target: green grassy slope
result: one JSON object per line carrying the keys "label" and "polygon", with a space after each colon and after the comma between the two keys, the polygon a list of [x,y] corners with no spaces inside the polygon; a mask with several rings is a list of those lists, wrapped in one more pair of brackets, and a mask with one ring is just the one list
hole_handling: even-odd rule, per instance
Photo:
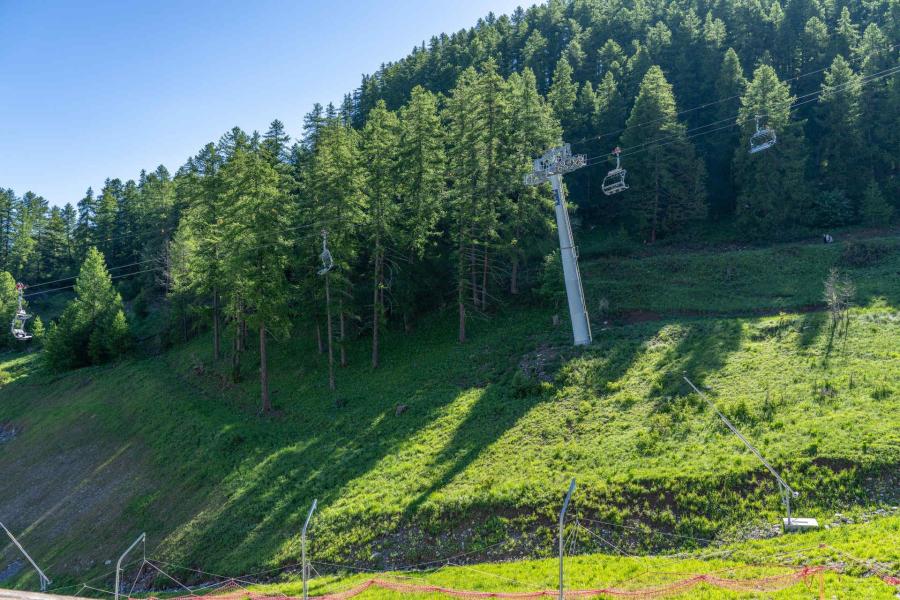
{"label": "green grassy slope", "polygon": [[[582,589],[614,588],[633,591],[657,587],[683,580],[695,574],[712,574],[719,577],[740,580],[782,575],[804,566],[823,566],[835,569],[824,572],[823,587],[827,598],[843,598],[890,599],[895,597],[895,589],[879,578],[879,571],[896,565],[900,559],[900,547],[895,543],[900,533],[900,517],[889,517],[864,524],[847,526],[798,536],[732,544],[705,552],[681,556],[632,557],[604,554],[569,555],[565,560],[565,585],[569,590]],[[555,589],[558,581],[558,563],[555,558],[497,563],[437,567],[431,570],[414,572],[404,571],[379,574],[338,572],[315,578],[310,582],[310,595],[322,595],[347,590],[373,577],[415,585],[433,585],[459,590],[518,592]],[[295,573],[281,575],[276,582],[250,587],[252,591],[302,596],[302,582]],[[754,596],[748,593],[740,594],[704,584],[682,593],[665,597],[710,600]],[[371,588],[359,596],[360,600],[437,597],[432,594],[401,593]],[[811,598],[810,588],[800,582],[783,590],[764,594],[766,598],[790,599]],[[819,590],[819,581],[812,579],[807,582],[815,592]],[[871,560],[880,558],[886,565],[874,565]],[[325,569],[327,565],[315,564],[316,569]]]}
{"label": "green grassy slope", "polygon": [[[18,532],[59,582],[78,581],[101,571],[138,532],[147,530],[153,555],[230,574],[295,560],[299,550],[299,530],[311,499],[320,501],[313,545],[319,559],[385,568],[470,551],[477,560],[552,554],[553,519],[569,477],[579,478],[574,510],[579,516],[702,538],[727,538],[757,522],[776,522],[781,506],[770,478],[679,379],[684,371],[711,390],[711,395],[801,492],[797,512],[815,517],[897,501],[900,459],[900,240],[895,236],[865,241],[865,246],[786,245],[765,249],[694,252],[660,251],[624,258],[596,257],[584,261],[584,281],[592,305],[607,297],[611,312],[607,326],[598,318],[591,348],[572,350],[565,325],[553,328],[550,308],[507,307],[488,320],[472,323],[470,344],[456,345],[452,315],[435,315],[410,335],[388,334],[380,370],[368,368],[366,339],[350,345],[350,366],[338,371],[338,392],[327,392],[324,360],[305,331],[273,345],[271,369],[276,416],[258,418],[252,353],[248,358],[245,383],[231,385],[226,364],[213,365],[208,340],[202,339],[161,356],[57,375],[39,372],[36,356],[12,356],[0,368],[0,423],[12,424],[18,435],[0,445],[0,518]],[[847,340],[830,337],[826,314],[808,310],[821,296],[821,283],[831,265],[841,265],[860,289]],[[633,535],[607,532],[631,553],[695,545],[695,541],[658,534]],[[3,584],[34,585],[30,574]]]}

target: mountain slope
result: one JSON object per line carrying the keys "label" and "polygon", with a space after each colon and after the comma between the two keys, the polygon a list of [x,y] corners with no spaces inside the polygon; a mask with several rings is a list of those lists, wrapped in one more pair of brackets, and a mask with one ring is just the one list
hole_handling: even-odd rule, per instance
{"label": "mountain slope", "polygon": [[[549,307],[509,306],[474,327],[470,344],[455,344],[452,315],[437,314],[409,335],[387,335],[381,370],[368,368],[366,339],[350,345],[350,366],[338,371],[338,392],[327,392],[326,364],[308,331],[274,344],[271,367],[275,415],[258,418],[254,378],[231,385],[226,364],[213,365],[206,338],[156,357],[53,376],[37,370],[39,356],[8,357],[0,396],[0,423],[15,434],[0,444],[0,515],[61,584],[101,573],[140,530],[149,532],[149,554],[229,574],[296,560],[300,527],[313,497],[320,501],[312,548],[320,560],[353,561],[380,568],[473,550],[472,560],[552,553],[555,514],[569,477],[579,479],[574,509],[581,517],[635,524],[698,538],[729,538],[778,517],[782,508],[771,479],[680,380],[683,371],[697,380],[802,493],[795,510],[809,517],[897,502],[900,441],[894,418],[900,408],[900,243],[894,235],[849,245],[794,245],[698,252],[663,247],[641,256],[598,256],[584,263],[585,282],[595,320],[595,344],[584,350],[571,349],[566,324],[554,328]],[[831,265],[841,265],[860,289],[847,338],[834,337],[818,304],[822,280]],[[697,545],[661,534],[614,539],[632,552]],[[606,325],[595,308],[601,295],[611,302]],[[26,571],[6,585],[35,585]]]}

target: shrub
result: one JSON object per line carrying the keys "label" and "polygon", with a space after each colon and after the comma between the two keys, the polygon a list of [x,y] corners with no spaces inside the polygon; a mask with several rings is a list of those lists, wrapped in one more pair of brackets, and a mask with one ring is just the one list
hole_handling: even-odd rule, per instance
{"label": "shrub", "polygon": [[853,215],[852,205],[843,190],[829,190],[816,195],[812,200],[807,216],[809,224],[822,227],[833,227],[845,225],[851,222]]}
{"label": "shrub", "polygon": [[862,223],[873,226],[882,225],[887,225],[890,221],[893,215],[893,208],[886,200],[882,194],[877,183],[872,181],[867,188],[862,199],[859,210]]}
{"label": "shrub", "polygon": [[857,242],[851,241],[845,245],[841,255],[841,261],[843,265],[855,267],[864,267],[876,265],[887,255],[887,249],[883,246],[862,242]]}

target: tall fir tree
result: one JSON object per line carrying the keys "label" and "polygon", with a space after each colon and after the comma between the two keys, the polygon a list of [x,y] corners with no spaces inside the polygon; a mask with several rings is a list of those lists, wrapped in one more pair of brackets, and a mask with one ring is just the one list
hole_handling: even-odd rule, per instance
{"label": "tall fir tree", "polygon": [[395,113],[388,111],[384,102],[380,101],[369,114],[361,136],[361,156],[365,165],[364,188],[367,200],[362,232],[367,246],[371,253],[373,290],[372,335],[371,365],[376,369],[380,364],[380,337],[385,318],[385,297],[386,287],[384,277],[386,245],[398,238],[397,231],[400,219],[398,172],[399,121]]}
{"label": "tall fir tree", "polygon": [[857,166],[864,155],[861,130],[861,80],[844,57],[838,55],[825,73],[815,118],[820,141],[814,148],[818,179],[824,189],[839,188],[852,198],[860,199],[862,191],[859,187],[860,174]]}
{"label": "tall fir tree", "polygon": [[705,173],[701,162],[695,156],[693,146],[686,137],[684,125],[678,122],[674,93],[659,66],[652,66],[645,76],[622,137],[622,144],[626,149],[633,148],[628,159],[628,170],[640,176],[632,177],[627,202],[628,217],[632,227],[648,242],[653,243],[658,235],[677,232],[687,223],[703,218],[706,212],[705,193]]}
{"label": "tall fir tree", "polygon": [[[792,121],[790,108],[794,100],[787,84],[780,81],[774,69],[768,65],[762,65],[757,68],[742,98],[738,121],[741,126],[741,143],[735,151],[734,168],[737,191],[736,210],[739,221],[747,236],[758,237],[770,236],[802,213],[809,197],[805,175],[805,159],[807,155],[801,122]],[[749,154],[751,136],[756,132],[756,117],[760,117],[760,125],[776,131],[777,143],[766,151]]]}
{"label": "tall fir tree", "polygon": [[286,336],[290,328],[288,313],[290,289],[286,274],[289,262],[291,242],[287,235],[292,216],[289,204],[285,201],[278,173],[261,150],[252,148],[237,148],[222,168],[222,178],[227,206],[224,231],[228,241],[224,279],[236,293],[229,298],[230,311],[236,323],[242,323],[245,318],[249,326],[257,329],[259,342],[261,412],[267,413],[272,411],[268,364],[268,337],[270,332]]}

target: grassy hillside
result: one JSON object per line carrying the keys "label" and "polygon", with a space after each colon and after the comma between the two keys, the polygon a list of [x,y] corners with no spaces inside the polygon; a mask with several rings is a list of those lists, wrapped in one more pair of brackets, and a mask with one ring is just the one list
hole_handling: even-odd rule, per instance
{"label": "grassy hillside", "polygon": [[[321,507],[314,525],[313,551],[319,560],[362,564],[378,570],[470,551],[472,560],[552,555],[555,515],[570,476],[579,479],[573,514],[614,524],[646,527],[642,532],[610,526],[603,535],[630,553],[693,548],[707,543],[685,537],[727,540],[777,520],[782,508],[772,480],[680,379],[684,371],[701,384],[801,493],[797,513],[821,518],[898,502],[900,454],[900,240],[894,235],[832,246],[796,244],[754,249],[679,250],[671,247],[616,258],[585,244],[583,273],[594,322],[595,343],[587,349],[571,349],[566,324],[554,328],[551,306],[508,306],[472,327],[470,344],[456,345],[453,314],[436,314],[409,335],[391,334],[385,339],[382,369],[368,368],[366,339],[350,345],[350,366],[338,371],[338,392],[328,392],[325,363],[308,331],[273,345],[270,367],[276,415],[259,418],[252,363],[245,384],[231,385],[226,362],[213,364],[207,338],[160,356],[56,375],[40,372],[37,355],[9,355],[0,368],[0,422],[15,435],[0,444],[0,518],[17,532],[58,583],[76,582],[99,573],[138,532],[147,531],[153,556],[231,574],[297,560],[300,526],[313,497]],[[847,338],[832,337],[826,314],[818,310],[824,276],[835,264],[847,272],[860,289]],[[25,571],[6,585],[34,586]],[[603,551],[601,544],[583,541],[583,551]],[[600,298],[608,300],[609,314],[599,314]]]}
{"label": "grassy hillside", "polygon": [[[713,574],[719,577],[741,580],[782,575],[802,566],[823,566],[835,569],[824,573],[823,587],[827,597],[847,598],[888,599],[895,597],[895,589],[879,578],[879,572],[900,562],[900,551],[894,542],[900,534],[900,517],[891,517],[860,525],[852,525],[805,535],[727,545],[712,551],[681,556],[635,557],[604,554],[589,554],[567,557],[565,584],[569,590],[611,587],[628,590],[647,589],[681,581],[693,574]],[[402,571],[376,575],[381,579],[417,585],[425,584],[460,590],[519,592],[556,588],[558,580],[558,561],[553,559],[436,567],[430,570],[416,572]],[[347,575],[346,572],[314,578],[310,584],[310,594],[318,595],[345,591],[375,576],[367,572]],[[301,596],[303,583],[294,573],[279,576],[279,581],[250,587],[251,591]],[[709,600],[751,596],[744,596],[708,585],[701,585],[685,592],[665,597]],[[363,600],[436,597],[432,594],[399,593],[372,588],[359,597]],[[800,582],[781,591],[765,594],[767,598],[790,599],[810,598],[810,588]],[[819,589],[818,580],[810,579],[807,583],[815,592]],[[885,564],[875,565],[873,559],[883,559]],[[316,569],[324,568],[328,565],[316,564]]]}

